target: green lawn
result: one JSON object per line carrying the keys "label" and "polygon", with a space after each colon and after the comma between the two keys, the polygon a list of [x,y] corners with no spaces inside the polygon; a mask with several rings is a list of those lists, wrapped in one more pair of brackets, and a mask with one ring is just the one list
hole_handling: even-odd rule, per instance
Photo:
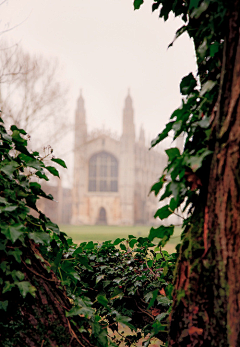
{"label": "green lawn", "polygon": [[[146,226],[104,226],[96,225],[92,226],[88,225],[84,226],[68,225],[60,225],[60,229],[68,235],[73,239],[75,243],[80,243],[86,241],[91,241],[100,242],[108,240],[114,240],[119,237],[120,238],[127,238],[129,234],[138,237],[146,237],[149,233],[150,227]],[[181,228],[176,226],[174,234],[170,239],[168,243],[165,248],[168,252],[175,252],[175,246],[179,243],[180,239]],[[157,243],[157,239],[153,241]]]}

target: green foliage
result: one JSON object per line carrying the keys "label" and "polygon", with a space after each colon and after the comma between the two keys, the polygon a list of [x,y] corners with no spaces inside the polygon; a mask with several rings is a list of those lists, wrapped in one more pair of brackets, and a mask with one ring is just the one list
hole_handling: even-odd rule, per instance
{"label": "green foliage", "polygon": [[[175,37],[169,47],[184,33],[193,39],[198,70],[196,74],[191,72],[180,81],[180,91],[182,95],[182,105],[174,111],[164,129],[151,143],[152,148],[170,135],[174,140],[182,136],[184,140],[184,148],[178,152],[175,148],[167,149],[168,163],[158,182],[153,185],[152,190],[156,195],[160,193],[160,201],[165,200],[165,205],[155,213],[155,217],[162,219],[169,216],[170,212],[178,214],[183,211],[187,217],[183,220],[183,231],[181,237],[181,245],[177,246],[178,254],[174,294],[173,307],[169,329],[169,345],[187,346],[208,344],[222,330],[223,338],[226,318],[220,330],[218,324],[221,319],[216,318],[219,313],[217,309],[213,314],[212,319],[208,320],[213,311],[212,301],[218,302],[216,295],[219,286],[212,285],[217,281],[210,279],[213,272],[221,272],[221,262],[215,255],[214,246],[219,250],[219,245],[216,241],[213,228],[209,229],[207,208],[209,204],[208,198],[213,189],[209,185],[210,172],[218,166],[219,154],[212,162],[213,150],[217,154],[216,148],[220,148],[227,143],[228,134],[225,134],[226,141],[221,142],[224,130],[219,132],[223,122],[222,109],[224,102],[228,97],[229,90],[224,95],[223,90],[228,90],[225,83],[225,68],[232,76],[231,65],[225,66],[225,58],[231,56],[227,51],[233,41],[234,30],[231,22],[239,9],[238,2],[215,0],[176,0],[172,1],[162,0],[153,0],[152,11],[159,11],[159,17],[167,20],[171,14],[178,16],[183,20],[183,24],[177,31]],[[162,244],[169,238],[169,229],[160,227],[151,230],[150,237],[160,237]],[[228,313],[227,305],[220,301],[223,308],[222,314],[226,317]],[[199,310],[193,319],[191,308],[195,305]],[[226,342],[221,339],[216,344],[221,340],[225,346]],[[197,336],[193,337],[197,330]],[[218,175],[222,176],[219,170]]]}
{"label": "green foliage", "polygon": [[[106,241],[101,244],[91,242],[84,242],[79,245],[73,244],[71,239],[67,239],[67,244],[63,245],[57,234],[51,242],[51,247],[47,249],[47,254],[44,254],[45,249],[40,246],[42,254],[47,257],[52,267],[61,280],[74,304],[73,308],[66,314],[69,316],[80,315],[86,318],[94,330],[99,331],[99,324],[108,328],[108,336],[111,329],[112,333],[104,343],[114,343],[118,345],[122,340],[126,346],[130,346],[133,340],[136,342],[145,336],[149,341],[156,336],[162,340],[166,341],[166,325],[172,298],[172,281],[176,258],[175,255],[170,255],[152,243],[149,238],[131,236],[127,239],[117,239],[113,241]],[[124,338],[121,333],[120,325],[128,326],[132,330],[132,334]],[[151,235],[152,240],[160,235]],[[171,227],[170,235],[174,231]]]}
{"label": "green foliage", "polygon": [[[19,129],[15,126],[11,126],[11,133],[7,133],[4,127],[2,120],[0,118],[0,212],[1,229],[0,240],[0,246],[2,262],[1,265],[1,277],[2,279],[3,293],[10,291],[14,288],[18,288],[24,299],[29,292],[33,297],[36,289],[28,282],[24,280],[24,276],[15,270],[15,264],[21,262],[21,258],[27,239],[32,239],[37,243],[41,243],[48,245],[50,241],[50,235],[53,231],[53,224],[44,216],[40,212],[40,218],[35,218],[30,213],[30,208],[38,211],[36,203],[40,196],[50,199],[54,199],[50,195],[46,195],[42,190],[40,184],[29,179],[33,174],[39,172],[44,176],[45,165],[38,152],[30,153],[27,148],[27,140],[26,133],[23,129]],[[3,308],[6,310],[6,301]]]}
{"label": "green foliage", "polygon": [[[206,190],[208,179],[207,175],[212,155],[211,132],[211,124],[213,117],[214,107],[217,102],[218,93],[220,82],[221,61],[223,49],[226,6],[224,2],[215,0],[209,1],[190,0],[186,1],[176,0],[177,1],[153,0],[152,11],[159,11],[159,17],[167,20],[171,12],[183,20],[184,25],[177,30],[174,40],[169,46],[185,32],[194,40],[198,69],[198,73],[195,77],[192,71],[180,81],[180,91],[183,97],[181,106],[173,112],[163,131],[151,142],[151,147],[155,146],[169,135],[173,136],[174,140],[181,136],[185,139],[184,149],[181,153],[178,148],[170,148],[165,151],[168,157],[168,164],[158,182],[153,185],[151,189],[157,196],[160,192],[160,201],[167,199],[166,204],[156,211],[155,217],[161,220],[167,218],[172,214],[184,211],[188,212],[188,217],[182,224],[187,227],[191,224],[191,216],[198,205],[201,192]],[[150,238],[158,233],[164,244],[169,238],[169,229],[162,227],[150,231]],[[143,2],[134,4],[136,10]],[[183,238],[186,233],[183,229]]]}
{"label": "green foliage", "polygon": [[[54,271],[72,304],[72,308],[66,312],[66,316],[74,322],[75,317],[81,317],[79,332],[84,334],[88,341],[95,346],[118,346],[122,340],[127,347],[144,336],[149,342],[153,336],[158,336],[163,342],[166,338],[165,330],[171,299],[173,270],[175,265],[175,256],[171,255],[157,247],[151,242],[155,237],[159,237],[159,233],[152,231],[150,239],[146,237],[137,237],[130,235],[128,239],[119,238],[114,241],[105,241],[100,245],[91,241],[82,243],[78,246],[44,215],[39,211],[36,204],[40,197],[53,200],[53,196],[45,194],[37,180],[42,179],[48,180],[47,172],[59,177],[57,170],[52,166],[45,166],[44,159],[38,152],[30,152],[27,147],[27,135],[24,130],[12,125],[11,130],[8,134],[1,119],[0,123],[0,153],[1,157],[0,170],[0,219],[1,223],[0,242],[0,311],[8,313],[12,308],[16,295],[22,299],[21,309],[26,309],[35,300],[36,292],[40,289],[25,279],[25,274],[22,270],[22,263],[30,267],[35,259],[25,259],[30,242],[34,242],[40,253],[35,253],[35,257],[42,260],[41,255],[49,263],[48,272]],[[6,321],[3,314],[0,320],[0,330],[6,332],[1,335],[1,339],[6,346],[12,346],[19,342],[22,333],[28,329],[21,321],[21,312],[15,311],[14,325],[12,320]],[[57,164],[66,167],[65,163],[59,159],[55,159],[50,151],[47,157]],[[132,332],[126,336],[121,335],[120,326],[128,326]],[[38,330],[41,337],[45,328],[43,324]],[[169,236],[174,231],[170,227]],[[20,332],[13,335],[14,330]],[[35,215],[31,214],[34,209]],[[160,248],[163,243],[159,242]]]}
{"label": "green foliage", "polygon": [[[172,280],[177,254],[170,255],[160,249],[169,239],[173,232],[173,226],[152,228],[148,238],[130,236],[126,239],[118,239],[113,242],[106,241],[100,245],[93,242],[81,243],[78,247],[53,223],[40,212],[36,206],[37,200],[41,197],[53,199],[52,195],[45,195],[36,179],[48,180],[47,173],[60,176],[54,166],[45,166],[43,157],[37,152],[29,152],[27,145],[27,133],[13,125],[7,134],[1,119],[0,124],[0,220],[1,224],[0,243],[0,290],[0,310],[4,313],[8,312],[11,296],[17,291],[25,302],[34,299],[37,288],[26,280],[20,266],[30,239],[38,245],[39,251],[50,264],[49,271],[55,272],[73,305],[66,315],[72,319],[80,316],[82,324],[78,329],[96,346],[115,346],[124,340],[124,345],[129,346],[139,340],[143,333],[148,339],[147,346],[153,335],[166,342],[166,326],[172,298]],[[203,1],[195,0],[183,1],[153,0],[152,11],[159,11],[159,15],[166,21],[171,13],[182,18],[184,25],[178,30],[172,43],[184,33],[188,33],[195,43],[198,73],[195,77],[191,72],[183,78],[180,84],[180,91],[183,97],[181,106],[173,112],[164,129],[151,143],[152,148],[172,133],[174,140],[184,134],[185,142],[183,152],[176,148],[167,148],[168,163],[161,177],[153,186],[151,190],[156,195],[160,194],[160,201],[167,199],[168,203],[157,210],[155,218],[164,219],[181,209],[187,211],[190,217],[183,221],[184,228],[182,239],[191,244],[191,239],[188,233],[191,217],[198,205],[201,192],[206,188],[208,179],[206,175],[212,155],[211,134],[211,125],[214,106],[216,102],[220,83],[221,58],[223,49],[224,35],[225,3],[221,1]],[[11,346],[8,331],[23,329],[20,319],[16,322],[0,323],[0,330],[6,332],[5,346]],[[131,328],[132,334],[124,337],[119,330],[121,323]],[[62,160],[51,157],[52,162],[67,167]],[[134,8],[139,9],[144,0],[134,0]],[[156,238],[160,240],[157,247],[151,242]],[[31,215],[31,209],[38,213],[38,218]],[[182,291],[177,298],[181,300],[185,295]],[[197,251],[202,247],[199,243],[196,247]],[[31,263],[31,259],[26,259],[26,264]],[[109,336],[110,329],[114,335]]]}

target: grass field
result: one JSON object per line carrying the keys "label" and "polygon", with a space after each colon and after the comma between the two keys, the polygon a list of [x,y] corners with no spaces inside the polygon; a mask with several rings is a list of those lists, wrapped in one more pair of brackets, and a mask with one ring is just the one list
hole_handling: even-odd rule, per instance
{"label": "grass field", "polygon": [[[73,239],[74,243],[80,243],[86,241],[91,241],[100,242],[108,240],[114,240],[119,237],[120,238],[127,238],[129,234],[138,237],[144,237],[148,236],[150,228],[149,226],[108,226],[96,225],[92,226],[88,225],[84,226],[66,225],[60,225],[60,230],[64,232]],[[170,239],[168,243],[165,248],[169,252],[175,252],[175,246],[179,243],[180,239],[181,228],[176,226],[174,234]],[[153,241],[157,244],[157,239]]]}

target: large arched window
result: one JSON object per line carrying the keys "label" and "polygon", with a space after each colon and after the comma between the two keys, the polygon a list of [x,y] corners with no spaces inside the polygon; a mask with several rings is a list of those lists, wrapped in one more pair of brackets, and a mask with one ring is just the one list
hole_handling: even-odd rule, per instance
{"label": "large arched window", "polygon": [[92,156],[89,161],[89,185],[88,190],[91,192],[118,192],[118,163],[116,158],[112,155],[104,151],[99,153]]}

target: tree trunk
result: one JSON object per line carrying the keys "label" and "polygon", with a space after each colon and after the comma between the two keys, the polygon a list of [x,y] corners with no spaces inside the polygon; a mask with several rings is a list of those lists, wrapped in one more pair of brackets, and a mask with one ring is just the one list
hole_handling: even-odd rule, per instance
{"label": "tree trunk", "polygon": [[212,133],[214,141],[214,151],[209,176],[208,188],[206,194],[202,193],[202,198],[195,212],[195,222],[188,229],[182,246],[176,276],[173,307],[171,315],[169,342],[169,346],[178,346],[187,347],[198,346],[235,347],[240,346],[240,220],[240,37],[239,33],[240,27],[240,1],[229,1],[228,26],[223,59],[221,81],[217,114],[213,124]]}
{"label": "tree trunk", "polygon": [[[70,310],[71,305],[67,296],[59,281],[53,272],[46,269],[51,266],[42,257],[33,241],[30,240],[25,249],[22,249],[21,263],[17,263],[20,271],[25,275],[24,281],[29,281],[36,289],[35,298],[28,294],[25,299],[20,295],[19,290],[14,288],[9,292],[3,293],[0,287],[0,301],[8,300],[8,308],[6,312],[1,311],[0,320],[0,346],[9,347],[9,346],[24,347],[44,347],[57,346],[65,347],[92,346],[84,335],[78,331],[77,325],[81,326],[81,318],[78,316],[73,319],[67,318],[65,312]],[[6,253],[0,252],[0,258],[1,262],[8,259],[4,259]],[[74,319],[75,325],[71,325]]]}

